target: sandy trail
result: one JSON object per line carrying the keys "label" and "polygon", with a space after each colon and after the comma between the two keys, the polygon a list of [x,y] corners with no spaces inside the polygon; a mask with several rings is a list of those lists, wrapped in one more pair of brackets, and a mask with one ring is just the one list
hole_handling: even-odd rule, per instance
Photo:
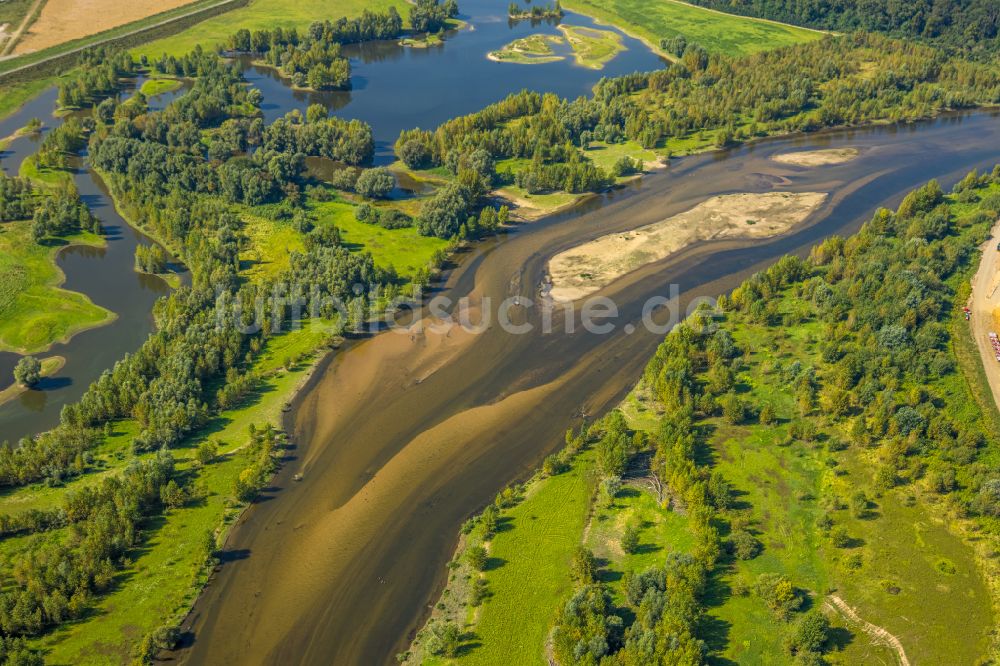
{"label": "sandy trail", "polygon": [[858,615],[856,611],[838,596],[830,594],[827,599],[825,605],[832,610],[840,613],[854,623],[859,625],[864,632],[873,638],[876,642],[887,645],[895,651],[901,666],[911,666],[902,644],[898,638],[883,628],[866,621]]}
{"label": "sandy trail", "polygon": [[994,319],[994,314],[1000,307],[1000,251],[996,250],[1000,229],[1000,221],[992,229],[990,239],[985,242],[982,248],[982,256],[979,267],[972,281],[972,291],[970,308],[972,312],[971,327],[977,345],[980,351],[986,376],[998,408],[1000,408],[1000,364],[997,360],[989,338],[989,333],[997,329]]}
{"label": "sandy trail", "polygon": [[715,196],[687,211],[631,231],[609,234],[555,255],[548,266],[552,285],[550,297],[557,302],[572,302],[595,292],[623,276],[644,266],[664,259],[697,242],[713,240],[756,239],[772,238],[786,232],[803,221],[825,201],[827,195],[823,193],[766,192]]}

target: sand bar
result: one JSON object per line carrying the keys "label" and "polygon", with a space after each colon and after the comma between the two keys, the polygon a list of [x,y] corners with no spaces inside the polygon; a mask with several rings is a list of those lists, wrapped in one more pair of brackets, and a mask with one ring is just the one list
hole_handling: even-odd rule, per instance
{"label": "sand bar", "polygon": [[820,206],[827,197],[825,193],[768,192],[756,194],[745,193],[712,197],[694,208],[655,223],[622,233],[610,234],[557,254],[550,260],[548,270],[552,286],[549,296],[557,302],[571,302],[597,291],[619,278],[646,265],[663,259],[696,242],[727,239],[764,239],[782,234],[803,221]]}

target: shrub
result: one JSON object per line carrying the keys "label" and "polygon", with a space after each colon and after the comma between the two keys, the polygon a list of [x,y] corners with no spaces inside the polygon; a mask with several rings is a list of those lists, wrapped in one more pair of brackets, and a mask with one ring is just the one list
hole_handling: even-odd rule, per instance
{"label": "shrub", "polygon": [[357,193],[367,198],[385,198],[391,193],[395,186],[396,182],[394,176],[385,168],[380,167],[363,171],[355,183],[355,189]]}

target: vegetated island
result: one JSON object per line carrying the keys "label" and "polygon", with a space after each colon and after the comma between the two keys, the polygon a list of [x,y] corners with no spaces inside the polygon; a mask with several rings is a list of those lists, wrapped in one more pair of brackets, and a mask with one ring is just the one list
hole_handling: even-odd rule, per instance
{"label": "vegetated island", "polygon": [[613,31],[566,25],[559,25],[558,28],[564,36],[537,34],[515,40],[498,50],[487,54],[488,59],[499,62],[508,62],[520,64],[539,64],[562,61],[567,55],[555,52],[552,46],[569,44],[577,65],[596,70],[603,69],[604,65],[615,58],[625,48],[621,35]]}
{"label": "vegetated island", "polygon": [[856,159],[860,153],[857,148],[837,148],[831,149],[786,153],[774,156],[771,160],[784,164],[806,167],[831,166],[845,163]]}
{"label": "vegetated island", "polygon": [[[53,356],[40,360],[41,366],[39,376],[43,378],[54,376],[67,363],[65,358],[61,356]],[[32,388],[16,381],[6,388],[0,391],[0,406],[15,399]]]}
{"label": "vegetated island", "polygon": [[552,48],[552,44],[565,44],[563,38],[553,35],[536,34],[527,37],[516,39],[499,50],[488,53],[486,58],[498,62],[507,62],[519,64],[540,64],[565,60],[565,55],[556,54]]}
{"label": "vegetated island", "polygon": [[626,49],[621,35],[614,31],[567,25],[559,25],[558,29],[563,33],[568,43],[573,49],[576,65],[596,70],[603,69],[604,65],[614,59],[618,54]]}
{"label": "vegetated island", "polygon": [[550,261],[548,270],[552,286],[550,296],[556,302],[571,302],[595,292],[621,277],[643,266],[663,259],[698,241],[729,239],[759,239],[772,237],[785,232],[803,221],[819,207],[828,196],[824,193],[769,192],[757,194],[745,193],[713,197],[690,210],[629,232],[610,234],[555,255]]}

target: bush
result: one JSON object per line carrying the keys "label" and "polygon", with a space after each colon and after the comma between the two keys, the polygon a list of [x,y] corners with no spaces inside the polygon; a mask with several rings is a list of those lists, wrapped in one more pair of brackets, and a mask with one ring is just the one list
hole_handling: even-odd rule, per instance
{"label": "bush", "polygon": [[548,476],[553,476],[558,475],[568,470],[569,466],[565,462],[559,454],[553,454],[546,457],[543,463],[543,472]]}
{"label": "bush", "polygon": [[486,549],[479,545],[476,545],[469,548],[466,555],[468,561],[471,566],[478,571],[484,571],[488,559],[488,555]]}
{"label": "bush", "polygon": [[578,584],[588,584],[594,581],[597,569],[596,560],[592,552],[583,546],[579,546],[574,553],[570,566],[571,578]]}
{"label": "bush", "polygon": [[826,617],[820,612],[816,610],[810,610],[802,618],[797,625],[793,634],[788,640],[788,650],[794,654],[809,653],[820,653],[827,641],[830,624]]}
{"label": "bush", "polygon": [[367,198],[374,199],[379,199],[387,197],[395,187],[396,182],[394,176],[386,169],[381,167],[363,171],[355,183],[355,189],[357,193]]}
{"label": "bush", "polygon": [[634,524],[630,524],[625,527],[621,540],[621,546],[624,552],[628,554],[633,554],[638,550],[639,540],[639,528]]}
{"label": "bush", "polygon": [[425,643],[425,648],[431,655],[451,658],[456,656],[460,640],[460,632],[458,626],[452,622],[445,621],[432,624],[429,630],[429,635]]}
{"label": "bush", "polygon": [[771,573],[764,573],[759,576],[754,586],[755,593],[760,597],[776,616],[782,619],[787,619],[790,614],[801,606],[802,600],[795,590],[789,579],[781,574]]}
{"label": "bush", "polygon": [[758,555],[762,548],[760,541],[753,536],[749,531],[742,529],[734,531],[729,540],[730,550],[736,558],[742,560],[748,560],[752,559]]}

